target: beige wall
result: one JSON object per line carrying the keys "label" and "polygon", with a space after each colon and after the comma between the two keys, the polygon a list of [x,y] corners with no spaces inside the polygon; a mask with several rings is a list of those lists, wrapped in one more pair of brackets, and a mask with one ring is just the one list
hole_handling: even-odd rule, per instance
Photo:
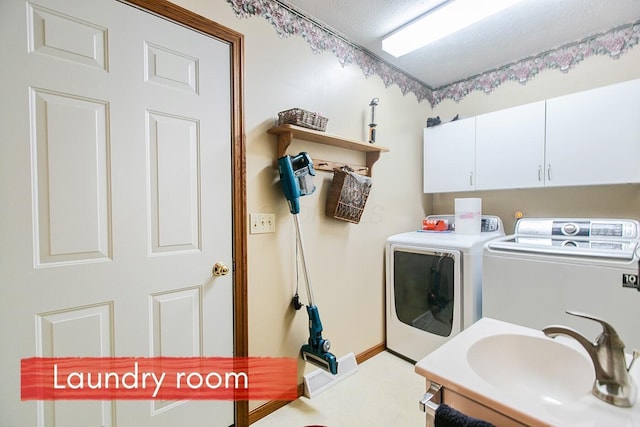
{"label": "beige wall", "polygon": [[[426,213],[451,213],[454,208],[454,198],[459,197],[481,197],[483,201],[483,213],[499,215],[504,222],[507,233],[512,233],[515,222],[514,214],[516,210],[524,211],[526,216],[537,217],[581,216],[588,217],[615,217],[640,219],[640,185],[613,185],[608,186],[573,187],[548,189],[528,189],[501,191],[468,192],[424,195],[425,205],[433,205],[433,212]],[[588,58],[568,73],[553,70],[543,72],[526,85],[515,82],[505,83],[489,95],[479,92],[471,94],[458,103],[446,100],[429,112],[430,116],[439,115],[443,121],[448,121],[457,114],[467,117],[537,101],[628,80],[640,78],[640,50],[636,47],[616,60],[601,56]],[[615,123],[593,123],[599,126],[615,126]],[[597,155],[594,155],[593,166],[597,168]]]}
{"label": "beige wall", "polygon": [[[289,307],[295,288],[295,231],[292,217],[281,191],[274,162],[276,155],[276,137],[267,133],[279,111],[295,107],[321,112],[329,119],[326,132],[365,141],[370,115],[369,101],[376,96],[381,100],[376,110],[377,142],[391,150],[383,153],[373,169],[373,187],[360,224],[352,224],[325,217],[324,210],[332,173],[318,171],[315,180],[318,189],[315,194],[301,198],[301,221],[311,282],[324,327],[324,337],[332,340],[332,352],[338,357],[350,352],[357,354],[384,342],[384,241],[390,234],[417,228],[425,212],[422,190],[422,133],[429,106],[426,102],[419,104],[414,95],[403,96],[398,86],[386,88],[379,77],[366,78],[357,66],[342,67],[332,54],[314,54],[302,37],[279,38],[271,25],[264,18],[237,19],[225,1],[182,0],[177,3],[245,35],[245,123],[247,147],[247,202],[248,212],[276,213],[276,234],[248,235],[249,293],[249,350],[251,355],[297,357],[301,346],[308,338],[307,314],[304,309],[297,312]],[[290,155],[306,150],[315,158],[364,164],[364,154],[295,140],[289,150]],[[303,303],[307,301],[303,277],[300,271],[300,293]]]}
{"label": "beige wall", "polygon": [[[445,101],[433,110],[426,102],[418,103],[414,95],[403,96],[397,86],[386,88],[378,76],[366,78],[357,66],[341,67],[335,57],[328,53],[314,54],[301,37],[279,38],[271,25],[263,18],[237,19],[226,1],[194,0],[175,0],[181,5],[245,35],[245,126],[247,139],[247,196],[248,212],[276,213],[276,234],[248,235],[249,282],[249,350],[251,355],[296,357],[308,334],[306,311],[292,311],[289,304],[295,287],[295,238],[293,222],[278,182],[277,171],[274,167],[276,137],[267,133],[279,111],[295,107],[321,112],[329,118],[327,132],[365,141],[369,114],[368,102],[374,97],[381,98],[377,114],[379,144],[389,148],[391,152],[382,154],[373,171],[373,188],[361,223],[357,225],[326,218],[323,211],[332,174],[318,172],[315,181],[319,191],[301,199],[301,216],[311,280],[327,338],[333,342],[332,351],[339,357],[349,352],[359,353],[384,341],[384,242],[389,235],[418,228],[423,215],[431,213],[452,213],[454,197],[483,197],[484,212],[500,215],[511,230],[514,210],[519,209],[531,216],[585,215],[638,217],[640,213],[640,193],[637,185],[567,189],[506,191],[425,196],[422,192],[422,134],[426,118],[437,115],[446,120],[458,113],[469,116],[619,81],[640,77],[640,47],[616,61],[600,57],[588,59],[567,75],[558,71],[544,72],[527,85],[507,83],[491,94],[473,93],[459,103]],[[365,157],[359,153],[294,140],[289,154],[305,151],[320,159],[362,163]],[[300,276],[301,296],[305,302],[304,280]]]}

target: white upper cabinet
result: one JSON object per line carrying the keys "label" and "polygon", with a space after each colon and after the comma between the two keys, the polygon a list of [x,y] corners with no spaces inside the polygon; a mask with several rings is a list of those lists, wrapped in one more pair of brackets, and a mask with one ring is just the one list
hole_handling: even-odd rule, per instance
{"label": "white upper cabinet", "polygon": [[541,187],[544,183],[545,101],[534,103],[476,116],[476,190]]}
{"label": "white upper cabinet", "polygon": [[473,190],[475,186],[475,118],[467,118],[424,129],[424,193],[430,193],[468,191]]}
{"label": "white upper cabinet", "polygon": [[426,129],[424,133],[424,192],[428,193],[523,188],[640,183],[640,79],[625,82],[482,115]]}
{"label": "white upper cabinet", "polygon": [[640,182],[640,79],[547,100],[546,139],[547,186],[563,186],[609,184]]}

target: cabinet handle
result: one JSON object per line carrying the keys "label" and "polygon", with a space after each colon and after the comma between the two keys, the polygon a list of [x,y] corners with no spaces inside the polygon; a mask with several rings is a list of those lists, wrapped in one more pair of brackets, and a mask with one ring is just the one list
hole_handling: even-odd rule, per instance
{"label": "cabinet handle", "polygon": [[470,172],[470,178],[469,183],[470,181],[470,186],[473,186],[473,172]]}
{"label": "cabinet handle", "polygon": [[542,181],[542,165],[539,165],[538,170],[538,181]]}
{"label": "cabinet handle", "polygon": [[442,401],[442,386],[438,384],[431,380],[429,389],[419,402],[419,407],[421,411],[426,413],[425,420],[425,427],[435,427],[435,413]]}
{"label": "cabinet handle", "polygon": [[551,166],[552,165],[548,164],[547,169],[547,178],[550,182],[551,178]]}

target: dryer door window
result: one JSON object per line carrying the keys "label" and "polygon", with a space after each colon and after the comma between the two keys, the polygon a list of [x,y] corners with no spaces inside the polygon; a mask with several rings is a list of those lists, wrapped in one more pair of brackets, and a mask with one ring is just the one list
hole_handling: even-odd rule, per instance
{"label": "dryer door window", "polygon": [[410,326],[444,337],[451,335],[454,322],[454,308],[457,304],[455,291],[456,267],[456,262],[453,254],[444,252],[422,253],[395,251],[394,256],[393,278],[394,288],[394,304],[396,315],[400,321]]}

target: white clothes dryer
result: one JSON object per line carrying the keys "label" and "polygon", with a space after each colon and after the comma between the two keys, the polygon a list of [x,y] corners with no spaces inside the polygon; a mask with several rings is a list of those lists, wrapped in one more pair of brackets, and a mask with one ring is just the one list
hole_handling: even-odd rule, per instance
{"label": "white clothes dryer", "polygon": [[450,228],[445,231],[415,231],[394,235],[388,238],[386,244],[386,344],[388,350],[406,359],[417,362],[455,335],[482,317],[482,296],[481,292],[482,270],[482,248],[486,242],[505,235],[502,222],[497,216],[481,216],[481,234],[455,234],[455,215],[431,215],[428,220],[446,220]]}

